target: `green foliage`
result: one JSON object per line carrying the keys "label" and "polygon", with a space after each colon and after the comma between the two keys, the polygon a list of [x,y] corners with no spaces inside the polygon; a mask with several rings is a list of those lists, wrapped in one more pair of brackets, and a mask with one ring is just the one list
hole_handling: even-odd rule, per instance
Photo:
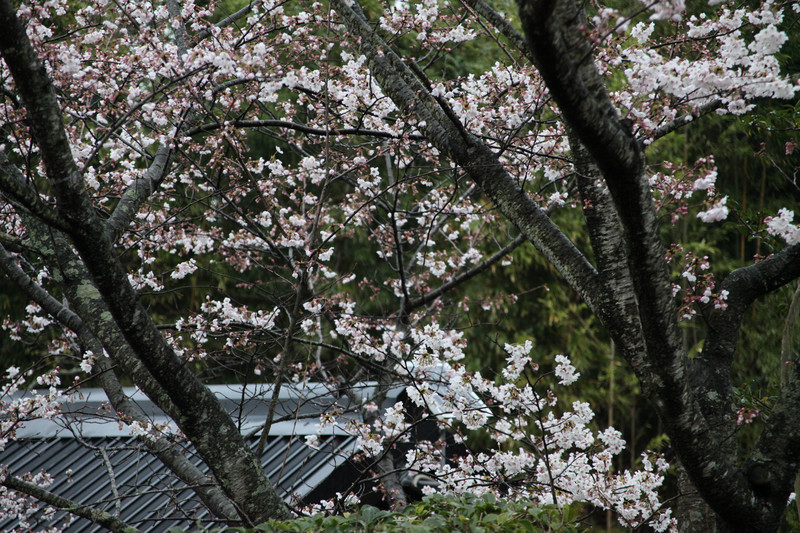
{"label": "green foliage", "polygon": [[[332,533],[337,532],[382,532],[437,533],[463,532],[480,533],[505,532],[553,532],[568,533],[580,531],[577,525],[577,510],[572,507],[559,508],[547,506],[539,507],[529,500],[507,501],[497,499],[491,494],[481,496],[467,495],[460,498],[433,495],[411,504],[401,512],[388,511],[365,505],[357,510],[343,515],[326,516],[317,514],[288,521],[271,521],[260,525],[253,529],[241,528],[218,529],[208,533],[236,532],[245,533],[267,532],[271,533],[290,532]],[[184,533],[180,528],[172,528],[171,533]]]}

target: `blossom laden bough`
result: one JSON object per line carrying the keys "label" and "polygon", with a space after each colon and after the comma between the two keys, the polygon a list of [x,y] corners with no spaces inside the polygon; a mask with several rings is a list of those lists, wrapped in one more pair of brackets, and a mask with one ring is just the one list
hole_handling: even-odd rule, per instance
{"label": "blossom laden bough", "polygon": [[[516,384],[523,369],[536,374],[539,366],[531,362],[532,341],[504,347],[515,370],[503,373],[506,382],[494,383],[475,373],[470,375],[458,361],[453,361],[441,349],[449,344],[447,332],[437,327],[426,327],[411,334],[418,350],[438,348],[428,359],[421,372],[426,372],[428,384],[413,381],[417,371],[416,367],[404,376],[411,381],[405,388],[411,401],[406,405],[398,402],[388,408],[371,424],[330,413],[323,415],[318,432],[328,431],[332,425],[357,438],[357,447],[369,458],[379,457],[408,440],[407,430],[421,419],[428,418],[445,427],[458,440],[466,439],[470,431],[493,429],[498,447],[449,460],[442,456],[446,447],[443,442],[415,442],[405,457],[405,469],[429,475],[438,484],[425,486],[423,492],[455,495],[491,493],[500,498],[527,498],[544,505],[566,505],[583,502],[618,511],[622,525],[634,527],[648,522],[656,531],[674,530],[676,523],[669,509],[662,506],[658,495],[668,464],[660,457],[655,460],[659,468],[654,469],[649,454],[643,456],[644,470],[614,472],[613,459],[626,447],[621,433],[612,427],[596,433],[590,426],[594,416],[589,403],[576,401],[559,415],[560,403],[552,390],[537,391],[528,384]],[[573,385],[581,376],[565,355],[555,355],[556,375],[564,386]],[[317,446],[319,435],[307,438],[308,446]],[[420,408],[413,417],[410,408]]]}
{"label": "blossom laden bough", "polygon": [[[504,17],[481,2],[385,2],[364,13],[356,0],[296,3],[259,0],[225,16],[223,2],[134,1],[75,3],[60,0],[28,3],[7,11],[19,19],[44,68],[20,76],[12,53],[27,43],[4,46],[2,170],[0,216],[3,269],[25,293],[25,316],[4,318],[2,328],[16,340],[47,343],[43,351],[85,379],[100,372],[105,358],[171,412],[194,443],[237,432],[228,414],[205,403],[217,422],[209,427],[194,411],[203,390],[198,378],[272,381],[278,388],[323,382],[352,402],[360,416],[342,421],[335,410],[322,415],[321,426],[341,425],[356,439],[377,479],[389,488],[396,471],[392,447],[409,437],[416,415],[452,430],[455,439],[484,428],[498,441],[492,450],[443,463],[435,441],[405,454],[406,466],[428,472],[449,492],[487,492],[523,479],[516,493],[543,503],[587,502],[614,511],[630,528],[648,522],[661,531],[675,524],[656,496],[666,466],[646,455],[642,470],[616,471],[612,462],[625,446],[619,431],[595,429],[590,405],[580,400],[565,409],[547,383],[570,387],[581,377],[569,356],[555,355],[551,375],[539,373],[531,340],[498,339],[506,365],[498,371],[469,372],[465,365],[476,352],[466,332],[476,313],[502,313],[505,305],[526,303],[522,295],[493,294],[469,281],[487,271],[515,268],[513,251],[527,240],[535,245],[606,328],[658,407],[666,396],[688,410],[673,418],[662,408],[671,439],[703,437],[714,431],[680,426],[682,420],[712,420],[710,413],[690,411],[704,402],[668,396],[680,388],[659,364],[691,376],[685,365],[728,359],[727,354],[691,359],[668,336],[680,320],[700,316],[724,327],[740,306],[742,290],[714,277],[709,258],[678,247],[664,251],[657,220],[716,222],[733,218],[714,159],[645,167],[642,149],[708,113],[748,114],[758,98],[794,98],[799,86],[781,72],[776,56],[787,42],[783,9],[769,0],[750,8],[721,5],[690,14],[681,0],[644,2],[645,12],[625,12],[598,5],[597,16],[587,17],[573,1],[556,2],[576,17],[550,16],[523,20],[530,43]],[[226,492],[245,524],[282,511],[249,499],[268,483],[256,475],[242,494]],[[593,253],[585,255],[549,215],[576,208],[584,213]],[[259,472],[253,461],[229,468],[212,444],[199,453],[223,487],[241,486],[238,472]],[[717,460],[694,466],[701,493],[708,494],[734,469]],[[784,209],[765,221],[767,232],[794,246],[800,239],[791,211]],[[31,405],[15,406],[27,416],[52,416],[58,397],[53,390]],[[47,109],[38,109],[24,87],[35,77],[57,98]],[[147,442],[159,438],[161,429],[131,418],[129,428]],[[730,519],[759,495],[715,503]],[[39,131],[26,112],[61,116],[50,132]],[[579,69],[547,70],[547,58],[567,64],[582,46]],[[387,387],[402,386],[408,401],[384,406]],[[574,112],[576,99],[599,110],[582,123]],[[555,46],[567,36],[573,41],[564,53],[544,53],[537,46]],[[55,387],[57,375],[42,373],[40,386]],[[353,390],[361,382],[377,383],[369,394]],[[596,87],[570,102],[571,90]],[[472,46],[493,51],[477,61]],[[605,101],[604,79],[616,80]],[[239,441],[237,459],[251,452]],[[585,162],[579,155],[582,142],[590,152]],[[68,180],[56,173],[74,167]]]}

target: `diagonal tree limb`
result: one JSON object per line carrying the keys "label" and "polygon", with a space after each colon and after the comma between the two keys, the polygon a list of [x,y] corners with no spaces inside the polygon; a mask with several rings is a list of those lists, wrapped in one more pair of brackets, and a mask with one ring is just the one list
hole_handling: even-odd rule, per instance
{"label": "diagonal tree limb", "polygon": [[[249,14],[252,10],[252,1],[245,6],[213,25],[217,28],[224,28],[234,23]],[[196,34],[191,36],[192,44],[196,44],[201,41],[209,37],[214,33],[210,28],[201,31]]]}
{"label": "diagonal tree limb", "polygon": [[191,136],[220,129],[227,126],[242,128],[266,128],[270,127],[294,130],[303,133],[310,135],[330,136],[359,135],[371,137],[393,139],[407,138],[413,140],[422,140],[426,137],[417,134],[401,135],[392,132],[359,128],[339,128],[329,129],[317,128],[290,121],[264,119],[262,120],[236,120],[208,123],[196,126],[186,131],[184,135]]}
{"label": "diagonal tree limb", "polygon": [[4,152],[0,150],[0,188],[9,202],[34,214],[49,225],[64,230],[67,226],[66,222],[56,215],[49,206],[44,204],[41,198],[27,181],[18,168],[8,158]]}
{"label": "diagonal tree limb", "polygon": [[[170,400],[164,389],[139,359],[110,315],[101,294],[89,281],[90,275],[81,261],[62,236],[48,230],[35,220],[26,220],[32,242],[41,250],[45,250],[42,254],[62,288],[67,299],[75,309],[76,313],[62,305],[39,286],[37,291],[31,289],[32,280],[28,282],[29,294],[49,313],[78,334],[87,347],[97,354],[102,354],[104,348],[119,367],[166,413],[176,422],[184,417],[181,409]],[[191,487],[196,487],[198,494],[213,512],[227,519],[235,519],[237,514],[230,502],[215,486],[208,486],[208,479],[187,460],[182,453],[169,443],[155,441],[153,449],[157,456]],[[136,420],[138,411],[128,403],[107,372],[101,372],[100,376],[103,386],[116,410],[122,412]],[[15,277],[23,281],[24,272],[18,271]],[[91,324],[94,331],[89,331],[85,324]],[[103,365],[102,358],[97,363]],[[103,345],[97,345],[98,339]]]}
{"label": "diagonal tree limb", "polygon": [[[26,274],[7,251],[0,245],[0,268],[26,294],[57,321],[77,334],[84,346],[97,354],[96,373],[115,411],[121,413],[130,419],[141,422],[148,421],[124,393],[108,359],[103,356],[103,347],[78,315],[53,297]],[[193,487],[203,501],[215,515],[234,521],[237,517],[235,509],[231,503],[217,487],[209,485],[209,481],[203,473],[185,457],[181,450],[166,439],[159,438],[153,440],[145,439],[145,442],[154,454],[174,473],[189,486]]]}
{"label": "diagonal tree limb", "polygon": [[171,154],[171,148],[162,145],[157,151],[153,161],[142,177],[136,179],[125,191],[105,224],[106,229],[112,242],[118,241],[143,204],[157,189],[169,171]]}
{"label": "diagonal tree limb", "polygon": [[[646,358],[640,323],[638,319],[638,306],[626,260],[628,245],[622,237],[621,226],[614,203],[608,195],[608,189],[599,183],[603,177],[595,162],[573,130],[568,128],[568,136],[578,177],[577,183],[584,203],[584,212],[595,258],[603,287],[603,305],[599,308],[607,310],[597,316],[615,339],[636,373],[643,378],[643,383],[651,383],[657,379]],[[496,28],[526,57],[534,64],[537,60],[524,35],[519,32],[501,15],[482,0],[462,0]]]}
{"label": "diagonal tree limb", "polygon": [[9,252],[20,253],[25,250],[24,240],[20,238],[10,235],[4,232],[0,232],[0,245],[6,248]]}
{"label": "diagonal tree limb", "polygon": [[510,22],[492,7],[482,0],[461,0],[461,2],[467,5],[486,20],[504,36],[519,51],[523,53],[526,57],[530,57],[530,51],[525,36],[512,26]]}
{"label": "diagonal tree limb", "polygon": [[577,176],[576,181],[582,202],[583,211],[593,253],[603,288],[604,308],[614,310],[599,316],[615,343],[640,379],[645,393],[649,393],[648,386],[658,381],[657,372],[648,358],[639,315],[639,306],[627,258],[629,254],[629,244],[623,237],[622,227],[616,207],[604,182],[602,174],[589,153],[572,131],[568,129],[568,136]]}
{"label": "diagonal tree limb", "polygon": [[[691,387],[692,379],[678,329],[676,307],[671,295],[671,286],[640,146],[630,131],[619,119],[591,59],[591,48],[582,35],[580,25],[587,19],[578,3],[572,0],[518,0],[523,26],[537,66],[560,109],[563,118],[589,152],[603,175],[619,215],[625,240],[629,243],[628,263],[635,289],[646,347],[646,355],[660,378],[650,388],[650,397],[656,406],[681,460],[701,494],[728,523],[742,530],[762,531],[774,529],[783,511],[773,503],[782,500],[784,508],[790,485],[755,482],[757,476],[739,470],[736,455],[720,447],[731,438],[720,429],[730,426],[725,417],[715,417],[703,408],[699,390]],[[783,397],[788,403],[779,409],[796,410],[800,405],[796,390],[788,387]],[[774,456],[780,465],[796,468],[783,446],[778,446]],[[763,472],[766,461],[758,459],[753,472]],[[719,390],[708,388],[705,393],[724,394],[727,383]],[[782,275],[795,275],[785,269]],[[786,432],[793,435],[793,425]],[[715,344],[713,337],[707,344]]]}
{"label": "diagonal tree limb", "polygon": [[[161,399],[159,407],[173,419],[181,418],[181,412],[175,404],[164,400],[164,391],[155,378],[138,357],[113,319],[101,294],[93,283],[86,267],[62,234],[52,230],[33,217],[23,216],[31,244],[51,270],[53,277],[59,284],[72,309],[64,307],[47,293],[41,294],[42,288],[35,289],[20,276],[26,273],[14,268],[15,263],[2,265],[6,272],[50,313],[56,312],[61,314],[53,315],[57,320],[80,335],[84,329],[90,329],[89,333],[100,341],[103,347],[112,357],[115,363],[149,396]],[[77,323],[72,315],[61,315],[67,311],[77,316],[82,323]]]}
{"label": "diagonal tree limb", "polygon": [[643,165],[643,155],[631,132],[621,122],[605,90],[604,84],[594,65],[591,46],[585,38],[580,27],[587,18],[580,5],[570,0],[518,0],[520,18],[534,64],[544,80],[553,98],[558,104],[564,118],[584,144],[605,176],[621,173],[619,180],[637,181]]}
{"label": "diagonal tree limb", "polygon": [[682,115],[667,123],[655,129],[652,133],[652,139],[655,140],[660,138],[687,125],[697,118],[705,115],[723,106],[721,100],[714,100],[697,109],[696,111]]}
{"label": "diagonal tree limb", "polygon": [[407,314],[420,307],[434,301],[439,298],[447,292],[459,286],[470,279],[483,272],[501,260],[522,244],[527,241],[526,237],[520,234],[509,243],[487,259],[455,277],[451,280],[417,298],[410,300],[406,303],[404,313]]}
{"label": "diagonal tree limb", "polygon": [[[214,515],[228,521],[238,521],[238,514],[234,505],[212,480],[208,477],[189,460],[178,446],[163,437],[151,439],[142,439],[154,455],[190,488],[194,491]],[[147,420],[125,394],[114,372],[110,362],[106,357],[99,357],[95,365],[96,373],[115,411],[123,414],[131,420],[146,424]]]}
{"label": "diagonal tree limb", "polygon": [[[45,66],[31,46],[24,28],[17,18],[15,10],[7,0],[0,4],[0,26],[3,30],[0,34],[0,48],[3,58],[12,74],[21,100],[27,112],[27,123],[36,142],[39,147],[48,178],[57,186],[64,188],[62,184],[69,183],[74,186],[82,182],[77,166],[74,161],[53,86],[49,79]],[[70,198],[81,202],[79,196],[73,194]]]}
{"label": "diagonal tree limb", "polygon": [[591,264],[508,173],[490,148],[473,135],[467,144],[461,133],[461,127],[453,124],[437,100],[430,95],[425,86],[388,45],[374,32],[357,3],[343,0],[333,0],[332,4],[341,16],[348,31],[357,36],[360,49],[367,56],[371,71],[383,90],[399,108],[417,117],[420,128],[431,143],[441,151],[450,155],[484,191],[505,215],[543,254],[594,312],[602,313],[598,299],[599,290],[597,273]]}
{"label": "diagonal tree limb", "polygon": [[[290,513],[218,400],[183,363],[159,332],[129,281],[112,242],[96,214],[82,178],[73,159],[52,85],[9,1],[1,0],[0,5],[0,23],[4,29],[0,36],[0,50],[19,90],[57,202],[57,212],[68,224],[68,234],[86,265],[93,281],[125,339],[180,412],[176,422],[184,433],[188,436],[227,494],[238,505],[244,521],[257,524],[270,518],[288,518]],[[156,404],[165,403],[165,398],[155,397]]]}
{"label": "diagonal tree limb", "polygon": [[0,484],[12,490],[28,495],[53,507],[81,517],[108,529],[115,533],[138,533],[139,530],[107,512],[91,508],[55,494],[35,484],[25,481],[6,472],[1,472],[0,477]]}
{"label": "diagonal tree limb", "polygon": [[591,46],[583,36],[580,26],[587,19],[580,5],[572,0],[519,0],[520,15],[536,67],[540,72],[566,123],[590,154],[606,181],[621,221],[625,239],[629,244],[628,263],[640,306],[639,313],[647,344],[648,356],[667,370],[662,377],[665,386],[676,390],[682,355],[682,342],[677,323],[677,309],[671,293],[671,286],[649,184],[644,169],[644,158],[638,142],[620,120],[592,60]]}

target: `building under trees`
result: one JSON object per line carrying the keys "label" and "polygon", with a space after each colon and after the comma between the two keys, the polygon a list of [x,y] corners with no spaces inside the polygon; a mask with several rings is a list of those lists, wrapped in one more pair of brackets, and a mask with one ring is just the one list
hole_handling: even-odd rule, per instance
{"label": "building under trees", "polygon": [[[377,493],[386,507],[401,508],[414,496],[403,478],[423,475],[432,482],[422,492],[485,494],[601,513],[627,527],[697,530],[774,531],[781,525],[800,464],[800,377],[792,335],[800,297],[791,298],[800,270],[800,231],[792,219],[796,200],[797,64],[782,52],[796,47],[797,2],[584,3],[573,0],[461,1],[224,1],[0,2],[2,138],[0,142],[0,252],[5,366],[0,441],[6,445],[32,420],[57,420],[86,387],[103,388],[109,404],[94,414],[137,438],[219,523],[248,526],[304,511],[276,487],[261,465],[267,438],[252,447],[239,410],[224,406],[209,385],[268,388],[260,436],[295,418],[280,412],[283,397],[319,387],[335,402],[318,405],[313,417],[318,434],[348,435],[363,482],[314,508],[338,511]],[[134,527],[100,499],[93,506],[67,501],[47,473],[9,469],[0,454],[0,513],[23,528],[34,500],[118,531]],[[754,142],[761,170],[759,185],[726,171]],[[157,419],[134,400],[141,393],[164,415]],[[752,373],[763,367],[775,369],[757,384]],[[780,290],[768,307],[757,302]],[[303,435],[312,454],[316,435]],[[436,430],[421,437],[420,424]]]}

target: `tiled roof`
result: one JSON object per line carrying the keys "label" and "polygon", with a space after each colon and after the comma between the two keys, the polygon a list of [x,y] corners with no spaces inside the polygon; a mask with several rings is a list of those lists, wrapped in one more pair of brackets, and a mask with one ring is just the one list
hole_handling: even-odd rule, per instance
{"label": "tiled roof", "polygon": [[[211,518],[194,493],[178,480],[136,438],[116,436],[103,438],[93,437],[81,440],[64,436],[51,439],[23,439],[9,444],[2,454],[2,463],[9,466],[11,472],[48,472],[55,480],[48,490],[74,501],[119,514],[120,518],[143,531],[165,531],[174,525],[189,528],[199,521],[207,524]],[[270,437],[261,461],[270,479],[287,498],[293,495],[302,499],[332,475],[337,468],[344,466],[353,449],[353,437],[331,435],[322,438],[318,451],[305,445],[302,438],[285,436]],[[56,513],[52,519],[40,521],[31,520],[34,531],[66,523],[64,513]],[[67,528],[70,533],[104,530],[83,519],[78,519]],[[0,531],[13,530],[17,520],[0,522]],[[258,438],[251,438],[248,443],[255,449]],[[194,463],[207,471],[194,457]],[[118,496],[113,495],[112,482]]]}
{"label": "tiled roof", "polygon": [[[0,462],[13,475],[46,471],[54,480],[47,490],[77,502],[101,508],[143,531],[165,531],[174,526],[189,529],[199,522],[208,525],[211,519],[195,494],[165,468],[141,441],[131,437],[129,430],[102,409],[106,397],[101,389],[82,390],[83,399],[64,406],[65,416],[55,421],[40,420],[27,423],[17,434],[18,440],[9,442],[0,455]],[[348,460],[354,452],[355,439],[329,427],[321,437],[319,448],[314,450],[306,445],[304,435],[316,434],[319,414],[332,408],[333,404],[346,410],[348,401],[334,397],[321,384],[308,385],[303,395],[288,387],[283,387],[276,411],[276,421],[271,427],[261,461],[270,479],[287,501],[331,497],[354,481],[357,473]],[[270,386],[249,387],[211,386],[213,390],[238,423],[252,450],[257,447],[259,430],[263,426],[271,395]],[[139,392],[132,389],[126,391],[156,423],[168,422],[168,418]],[[43,518],[40,511],[29,520],[34,531],[65,524],[65,513],[57,512],[53,517]],[[70,532],[102,531],[86,519],[77,519],[66,530]],[[18,520],[0,520],[0,531],[14,531]],[[190,446],[184,452],[205,473],[207,469],[194,454]]]}

